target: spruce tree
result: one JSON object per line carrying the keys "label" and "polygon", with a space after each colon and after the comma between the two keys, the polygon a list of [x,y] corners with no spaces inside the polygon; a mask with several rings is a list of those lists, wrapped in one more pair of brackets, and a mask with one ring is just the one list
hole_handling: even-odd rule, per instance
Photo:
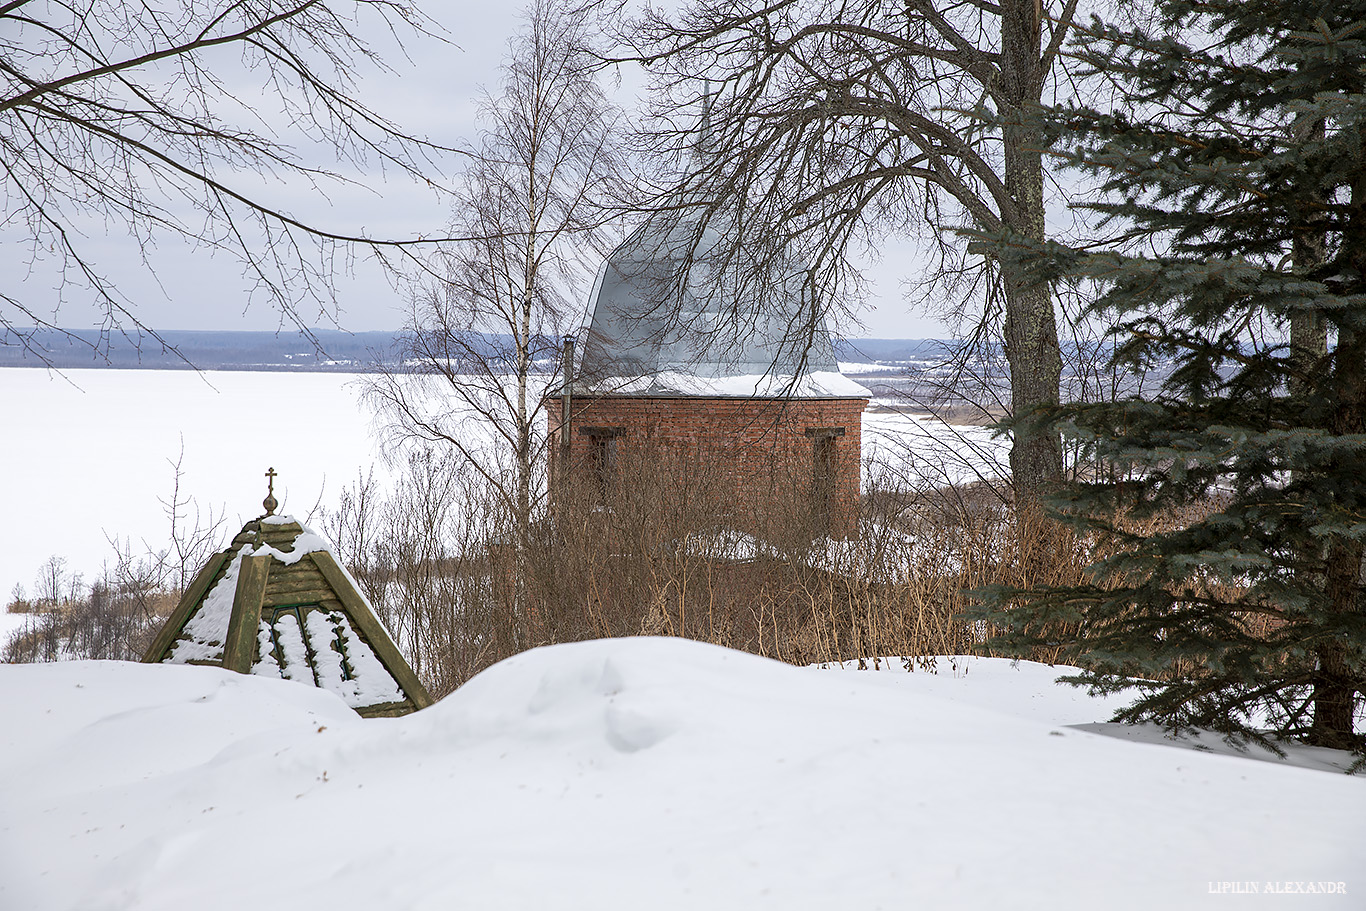
{"label": "spruce tree", "polygon": [[1298,738],[1312,744],[1361,751],[1366,674],[1366,595],[1363,591],[1363,543],[1366,539],[1366,0],[1167,0],[1148,29],[1118,29],[1096,22],[1081,53],[1125,90],[1122,111],[1071,107],[1048,114],[1059,153],[1101,187],[1094,203],[1115,241],[1084,249],[1002,241],[1043,280],[1084,282],[1098,289],[1092,315],[1113,325],[1116,362],[1167,370],[1160,392],[1113,402],[1064,404],[1043,415],[1111,469],[1069,484],[1051,507],[1098,555],[1087,584],[1071,588],[989,590],[974,614],[1000,630],[992,644],[1019,654],[1046,643],[1085,671],[1071,680],[1105,693],[1136,686],[1140,696],[1116,720],[1213,729],[1236,739]]}

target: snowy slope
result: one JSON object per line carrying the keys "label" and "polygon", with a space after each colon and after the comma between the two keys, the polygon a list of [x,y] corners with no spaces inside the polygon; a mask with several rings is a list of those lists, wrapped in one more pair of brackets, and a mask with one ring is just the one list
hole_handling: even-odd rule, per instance
{"label": "snowy slope", "polygon": [[932,418],[893,412],[868,412],[863,415],[863,457],[867,465],[865,473],[875,475],[888,470],[900,485],[914,488],[992,481],[1009,475],[1009,437],[997,437],[989,427],[947,424]]}
{"label": "snowy slope", "polygon": [[[986,660],[940,664],[939,674],[803,669],[683,640],[631,639],[558,646],[528,652],[494,667],[432,708],[403,719],[361,720],[322,690],[202,668],[82,662],[0,669],[0,909],[473,909],[1196,908],[1361,908],[1365,903],[1366,779],[1168,746],[1133,743],[1064,726],[1104,720],[1112,707],[1052,684],[1056,669]],[[1211,895],[1222,882],[1344,882],[1347,895]]]}

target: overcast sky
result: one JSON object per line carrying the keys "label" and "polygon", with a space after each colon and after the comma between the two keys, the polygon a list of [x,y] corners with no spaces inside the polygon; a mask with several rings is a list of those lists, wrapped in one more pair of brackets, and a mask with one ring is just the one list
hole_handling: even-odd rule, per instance
{"label": "overcast sky", "polygon": [[[500,0],[419,0],[422,9],[446,30],[454,47],[434,42],[408,42],[409,62],[389,54],[395,75],[368,74],[360,89],[364,101],[408,130],[450,145],[474,144],[476,132],[475,116],[482,86],[496,91],[507,43],[522,22],[518,5]],[[149,255],[156,268],[155,279],[143,266],[137,248],[116,224],[106,234],[101,226],[86,228],[86,249],[136,306],[139,318],[156,329],[293,329],[264,299],[249,304],[249,287],[237,262],[163,238]],[[368,236],[404,237],[439,232],[449,217],[444,204],[425,188],[370,172],[354,175],[361,186],[329,188],[326,194],[305,187],[271,186],[270,200],[321,226],[349,233],[364,230]],[[831,326],[846,337],[943,337],[949,331],[937,321],[913,312],[903,298],[900,281],[921,269],[910,249],[890,245],[881,252],[881,262],[867,266],[874,292],[861,318],[864,325]],[[404,301],[378,266],[355,262],[353,276],[340,279],[339,325],[350,331],[398,329],[404,322]],[[68,288],[67,303],[53,322],[72,329],[96,324],[96,310],[82,306],[80,291]],[[30,265],[19,237],[7,232],[3,239],[7,273],[17,275]],[[40,300],[56,279],[39,268],[28,275],[29,299]],[[309,325],[331,327],[331,319],[316,305],[304,305],[299,315]],[[634,104],[634,89],[619,90],[618,103]]]}

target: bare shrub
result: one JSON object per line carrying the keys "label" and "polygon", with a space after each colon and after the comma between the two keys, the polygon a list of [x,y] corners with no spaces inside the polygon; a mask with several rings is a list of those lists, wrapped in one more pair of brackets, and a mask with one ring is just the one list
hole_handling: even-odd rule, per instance
{"label": "bare shrub", "polygon": [[171,578],[166,565],[155,557],[135,558],[125,551],[87,587],[78,574],[65,574],[62,559],[54,557],[45,564],[39,587],[43,594],[32,603],[18,598],[6,608],[10,613],[28,613],[28,622],[13,634],[0,654],[0,663],[24,663],[74,659],[138,660],[179,599],[179,590],[167,584]]}
{"label": "bare shrub", "polygon": [[[637,446],[618,460],[609,484],[590,473],[570,473],[532,524],[525,549],[516,547],[516,519],[498,493],[455,460],[415,455],[390,493],[380,494],[372,479],[360,478],[323,522],[341,555],[433,694],[443,694],[500,659],[538,645],[605,637],[656,635],[688,637],[799,664],[899,656],[915,660],[973,652],[987,633],[960,620],[967,588],[1036,576],[1020,567],[1048,565],[1019,543],[1045,540],[1042,534],[1018,535],[1013,513],[990,490],[873,488],[863,498],[858,534],[844,541],[821,536],[806,477],[777,458],[766,475],[762,509],[733,496],[734,477],[707,451],[651,450]],[[1058,580],[1081,573],[1086,554],[1076,549],[1054,570]]]}
{"label": "bare shrub", "polygon": [[[533,518],[524,548],[518,546],[518,519],[508,498],[456,456],[414,451],[388,486],[361,475],[320,518],[321,529],[432,694],[440,696],[501,659],[540,645],[604,637],[659,635],[696,639],[798,664],[902,658],[928,665],[937,656],[978,652],[992,630],[961,619],[973,591],[989,586],[1064,586],[1079,583],[1101,552],[1042,517],[1017,515],[1008,498],[987,485],[910,485],[903,473],[869,471],[854,536],[827,538],[811,495],[811,474],[781,454],[744,482],[762,485],[761,496],[735,497],[733,470],[712,451],[633,447],[621,455],[608,482],[590,472],[569,472]],[[176,492],[167,502],[176,544],[138,557],[125,542],[95,582],[87,585],[56,557],[46,564],[30,599],[17,590],[9,609],[32,618],[4,653],[4,661],[139,657],[213,543]],[[1023,657],[1053,662],[1058,651],[1043,648]],[[1166,517],[1162,522],[1193,522],[1193,515]]]}
{"label": "bare shrub", "polygon": [[391,489],[384,492],[369,474],[342,492],[337,509],[321,511],[320,526],[380,618],[404,652],[414,670],[435,693],[448,691],[452,685],[442,683],[449,672],[440,665],[460,606],[459,588],[468,582],[461,564],[473,550],[466,542],[471,527],[469,509],[478,502],[470,489],[472,473],[465,471],[457,457],[419,449],[410,453]]}
{"label": "bare shrub", "polygon": [[224,517],[221,512],[201,509],[195,500],[183,492],[182,454],[172,461],[173,481],[169,497],[160,501],[169,526],[167,544],[157,549],[145,544],[139,554],[128,539],[110,538],[113,556],[95,580],[87,586],[79,573],[67,572],[65,558],[53,555],[39,571],[34,599],[26,599],[18,587],[6,612],[29,614],[29,621],[13,634],[0,652],[0,663],[22,663],[76,659],[139,660],[201,566],[217,549]]}

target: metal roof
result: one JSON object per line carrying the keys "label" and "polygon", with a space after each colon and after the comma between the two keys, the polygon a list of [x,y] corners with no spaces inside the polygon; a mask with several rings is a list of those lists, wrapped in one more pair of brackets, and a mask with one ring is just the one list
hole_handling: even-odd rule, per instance
{"label": "metal roof", "polygon": [[[723,248],[723,234],[698,222],[696,217],[659,214],[631,234],[604,262],[593,288],[589,329],[580,340],[582,356],[574,391],[585,394],[619,391],[640,394],[762,395],[738,380],[769,378],[771,387],[787,379],[839,373],[833,346],[823,315],[815,311],[801,289],[802,273],[794,272],[778,290],[746,305],[736,291],[737,248]],[[788,382],[788,394],[823,397],[868,394],[848,380],[841,394],[818,384]]]}

